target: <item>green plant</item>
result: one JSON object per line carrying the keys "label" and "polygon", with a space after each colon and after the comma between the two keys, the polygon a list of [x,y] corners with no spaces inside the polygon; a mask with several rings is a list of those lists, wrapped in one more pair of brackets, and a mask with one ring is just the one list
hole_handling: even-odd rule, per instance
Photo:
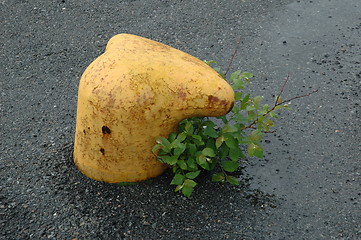
{"label": "green plant", "polygon": [[[157,155],[158,160],[169,165],[172,169],[174,176],[171,182],[172,185],[176,185],[175,191],[181,191],[183,195],[189,197],[197,184],[195,180],[203,170],[210,171],[216,169],[221,169],[212,175],[212,181],[217,182],[227,182],[231,184],[238,185],[239,183],[238,179],[232,175],[240,166],[239,159],[245,158],[246,153],[251,157],[262,158],[264,154],[261,143],[264,133],[270,132],[275,125],[273,120],[278,118],[276,111],[282,109],[290,109],[286,103],[293,99],[306,96],[298,96],[286,101],[282,100],[281,95],[289,78],[288,77],[277,96],[273,105],[261,104],[263,96],[251,96],[251,93],[244,94],[245,85],[249,83],[253,77],[252,73],[237,71],[231,74],[228,80],[235,92],[235,104],[232,110],[225,116],[215,118],[221,120],[221,124],[217,124],[208,117],[197,117],[184,120],[180,122],[178,132],[171,133],[168,138],[162,137],[156,137],[156,143],[152,149],[153,153]],[[220,68],[213,68],[226,80],[226,74],[221,71]],[[217,64],[213,61],[208,61],[207,64]]]}

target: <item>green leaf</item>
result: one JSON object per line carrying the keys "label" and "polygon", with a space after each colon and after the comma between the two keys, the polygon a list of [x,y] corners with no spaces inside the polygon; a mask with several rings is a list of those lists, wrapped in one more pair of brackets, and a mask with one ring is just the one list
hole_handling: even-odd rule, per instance
{"label": "green leaf", "polygon": [[249,93],[242,99],[241,103],[244,104],[249,101],[250,97],[250,93]]}
{"label": "green leaf", "polygon": [[185,130],[187,134],[188,135],[192,135],[194,131],[194,129],[193,125],[191,121],[190,121],[188,122],[187,122],[185,126]]}
{"label": "green leaf", "polygon": [[216,130],[212,127],[207,127],[204,131],[204,133],[205,135],[213,138],[217,138],[218,136],[218,134]]}
{"label": "green leaf", "polygon": [[179,156],[161,156],[157,157],[161,160],[161,162],[171,165],[173,165],[177,163],[178,157]]}
{"label": "green leaf", "polygon": [[213,182],[217,182],[224,181],[225,177],[226,176],[222,173],[217,173],[212,175],[212,180]]}
{"label": "green leaf", "polygon": [[256,110],[256,109],[254,105],[249,105],[246,107],[246,111],[252,111]]}
{"label": "green leaf", "polygon": [[262,147],[256,144],[252,143],[251,142],[248,146],[248,154],[250,157],[254,156],[258,158],[263,158],[263,151]]}
{"label": "green leaf", "polygon": [[249,144],[248,145],[248,149],[247,147],[248,153],[248,154],[251,158],[254,154],[255,150],[257,146],[258,145],[253,144],[255,143],[251,143]]}
{"label": "green leaf", "polygon": [[197,184],[194,180],[188,179],[187,178],[184,182],[184,186],[187,187],[192,187],[192,188],[196,186]]}
{"label": "green leaf", "polygon": [[198,164],[202,166],[203,165],[207,163],[206,156],[205,156],[201,154],[197,157],[197,159],[196,160]]}
{"label": "green leaf", "polygon": [[255,76],[251,73],[249,72],[244,72],[240,75],[242,75],[242,77],[247,78],[251,78]]}
{"label": "green leaf", "polygon": [[210,148],[216,150],[215,138],[214,140],[214,138],[210,138],[207,140],[206,147],[206,148]]}
{"label": "green leaf", "polygon": [[255,76],[251,73],[247,72],[243,72],[240,76],[240,77],[245,79],[245,81],[246,79],[248,83],[249,79],[254,77]]}
{"label": "green leaf", "polygon": [[230,148],[238,148],[238,143],[237,139],[236,139],[231,135],[227,135],[225,139],[225,141],[226,145]]}
{"label": "green leaf", "polygon": [[235,161],[242,157],[244,157],[244,156],[241,149],[239,148],[232,148],[231,150],[230,148],[229,155],[231,159],[231,160]]}
{"label": "green leaf", "polygon": [[257,145],[257,148],[254,152],[254,156],[258,158],[263,158],[263,148],[261,146]]}
{"label": "green leaf", "polygon": [[232,176],[226,176],[226,178],[227,182],[228,182],[233,185],[239,185],[239,181],[236,177]]}
{"label": "green leaf", "polygon": [[262,138],[263,135],[261,131],[259,130],[255,130],[251,132],[250,137],[251,141],[254,142],[259,142]]}
{"label": "green leaf", "polygon": [[197,163],[203,168],[207,170],[210,170],[210,166],[207,160],[207,157],[201,154],[197,159]]}
{"label": "green leaf", "polygon": [[195,144],[187,144],[187,146],[188,154],[192,156],[195,156],[197,151],[197,148]]}
{"label": "green leaf", "polygon": [[221,164],[222,168],[226,171],[229,172],[233,172],[238,169],[239,165],[239,163],[235,161],[223,161]]}
{"label": "green leaf", "polygon": [[184,176],[188,179],[193,179],[197,177],[200,173],[200,170],[192,172],[189,172]]}
{"label": "green leaf", "polygon": [[257,96],[253,98],[253,102],[256,109],[259,109],[259,105],[263,98],[262,96]]}
{"label": "green leaf", "polygon": [[173,142],[175,139],[177,135],[177,133],[173,132],[170,134],[169,133],[168,140],[171,142]]}
{"label": "green leaf", "polygon": [[182,154],[185,150],[186,148],[186,144],[184,144],[180,143],[175,149],[174,147],[174,155],[178,156]]}
{"label": "green leaf", "polygon": [[202,151],[202,153],[204,156],[215,157],[216,155],[213,149],[209,148],[204,148]]}
{"label": "green leaf", "polygon": [[169,159],[168,164],[172,165],[176,164],[177,160],[178,160],[178,156],[171,156]]}
{"label": "green leaf", "polygon": [[186,160],[186,162],[189,168],[194,169],[196,168],[196,164],[194,159],[192,158],[190,158]]}
{"label": "green leaf", "polygon": [[209,127],[215,127],[216,125],[214,122],[210,121],[204,121],[203,125]]}
{"label": "green leaf", "polygon": [[241,75],[241,71],[238,70],[238,71],[233,72],[230,77],[230,81],[234,83],[234,87],[232,88],[237,89],[244,89],[244,80],[243,82],[244,77],[245,76]]}
{"label": "green leaf", "polygon": [[262,110],[258,113],[261,115],[263,115],[267,113],[269,109],[269,105],[268,104],[264,104]]}
{"label": "green leaf", "polygon": [[259,124],[263,124],[264,120],[265,119],[263,115],[259,116],[258,115],[257,123]]}
{"label": "green leaf", "polygon": [[155,153],[158,149],[162,148],[162,145],[158,144],[154,145],[152,148],[152,152]]}
{"label": "green leaf", "polygon": [[170,144],[169,140],[163,137],[158,137],[156,140],[157,143],[162,145],[163,146],[168,149],[170,149]]}
{"label": "green leaf", "polygon": [[278,118],[277,114],[274,112],[270,112],[269,115],[270,113],[270,117],[274,118]]}
{"label": "green leaf", "polygon": [[251,120],[256,118],[257,116],[257,115],[256,111],[249,111],[247,112],[248,116],[248,119]]}
{"label": "green leaf", "polygon": [[183,183],[182,185],[178,185],[175,189],[174,191],[176,192],[183,188]]}
{"label": "green leaf", "polygon": [[224,136],[220,136],[222,137],[218,137],[216,140],[216,147],[217,149],[221,146],[224,141]]}
{"label": "green leaf", "polygon": [[169,155],[170,151],[171,150],[167,150],[167,149],[163,147],[163,148],[160,149],[158,153],[159,156],[168,155]]}
{"label": "green leaf", "polygon": [[188,187],[184,186],[180,189],[182,189],[182,194],[187,197],[190,197],[193,191],[193,187]]}
{"label": "green leaf", "polygon": [[246,117],[239,113],[240,114],[237,114],[234,118],[235,121],[240,124],[244,124],[248,122],[248,119]]}
{"label": "green leaf", "polygon": [[231,80],[229,81],[235,81],[233,80],[238,79],[241,73],[241,72],[242,71],[238,70],[236,71],[231,74],[229,79]]}
{"label": "green leaf", "polygon": [[290,105],[285,104],[283,105],[279,105],[275,107],[275,110],[281,109],[285,109],[289,110],[292,109],[288,106]]}
{"label": "green leaf", "polygon": [[192,135],[192,137],[194,141],[195,144],[198,145],[204,145],[204,143],[201,136],[197,135]]}
{"label": "green leaf", "polygon": [[274,121],[270,120],[271,119],[266,119],[264,123],[267,127],[274,127]]}
{"label": "green leaf", "polygon": [[278,95],[278,96],[275,97],[276,104],[281,104],[283,102],[282,97]]}
{"label": "green leaf", "polygon": [[190,179],[186,179],[183,184],[182,192],[184,196],[188,197],[192,194],[193,190],[193,189],[197,184],[196,182]]}
{"label": "green leaf", "polygon": [[217,163],[217,160],[213,158],[212,159],[208,159],[208,167],[207,171],[211,171],[212,170],[216,167]]}
{"label": "green leaf", "polygon": [[217,64],[217,62],[213,60],[208,60],[210,61],[205,60],[204,61],[207,65],[216,64]]}
{"label": "green leaf", "polygon": [[237,115],[238,114],[240,110],[237,105],[234,105],[234,106],[231,111],[234,115]]}
{"label": "green leaf", "polygon": [[231,132],[237,132],[238,130],[236,126],[226,124],[222,129],[223,134],[224,133]]}
{"label": "green leaf", "polygon": [[185,161],[183,160],[178,160],[177,163],[179,167],[183,170],[187,170],[188,168],[188,167]]}
{"label": "green leaf", "polygon": [[239,144],[244,144],[249,145],[247,144],[251,143],[250,137],[244,134],[244,131],[242,136],[241,134],[238,136],[237,137]]}
{"label": "green leaf", "polygon": [[235,92],[235,100],[238,101],[242,99],[243,93],[241,92]]}
{"label": "green leaf", "polygon": [[183,183],[185,179],[185,177],[183,175],[179,174],[175,174],[170,184],[175,185],[179,185],[183,184]]}
{"label": "green leaf", "polygon": [[218,67],[213,67],[214,70],[218,73],[222,70]]}
{"label": "green leaf", "polygon": [[182,142],[186,139],[187,135],[185,132],[180,133],[177,137],[177,140],[180,142]]}
{"label": "green leaf", "polygon": [[234,84],[235,88],[233,89],[244,89],[244,81],[242,79],[238,78],[234,80]]}
{"label": "green leaf", "polygon": [[221,160],[225,159],[228,155],[230,150],[230,148],[226,145],[222,145],[219,152],[219,156]]}

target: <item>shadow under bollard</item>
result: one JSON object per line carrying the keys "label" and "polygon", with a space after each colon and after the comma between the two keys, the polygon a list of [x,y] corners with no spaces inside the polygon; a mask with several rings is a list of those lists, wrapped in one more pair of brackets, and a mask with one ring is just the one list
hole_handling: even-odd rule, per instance
{"label": "shadow under bollard", "polygon": [[71,235],[58,232],[59,236],[67,238],[72,237],[97,238],[101,235],[103,239],[121,237],[136,239],[146,239],[149,235],[159,237],[168,236],[175,239],[187,237],[193,239],[198,237],[213,236],[214,229],[218,229],[217,237],[223,238],[254,234],[253,226],[258,217],[267,215],[267,209],[276,208],[284,201],[256,189],[250,189],[249,184],[251,177],[242,174],[242,169],[238,173],[240,177],[240,186],[210,182],[211,174],[207,173],[201,175],[196,179],[199,183],[191,198],[187,198],[180,194],[173,192],[173,188],[170,184],[172,177],[169,172],[147,181],[125,186],[100,182],[87,178],[77,170],[72,160],[73,143],[68,143],[51,157],[54,162],[53,169],[54,175],[49,184],[59,199],[67,206],[67,210],[61,214],[64,219],[73,219],[74,223],[79,226],[79,231]]}

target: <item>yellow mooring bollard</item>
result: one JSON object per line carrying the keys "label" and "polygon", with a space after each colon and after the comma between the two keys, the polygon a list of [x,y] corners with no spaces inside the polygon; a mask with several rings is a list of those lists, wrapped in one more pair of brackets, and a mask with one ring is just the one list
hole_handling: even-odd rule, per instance
{"label": "yellow mooring bollard", "polygon": [[176,131],[179,122],[185,118],[207,116],[221,116],[229,112],[234,103],[234,93],[230,85],[216,72],[202,61],[188,54],[163,44],[138,36],[127,34],[119,34],[110,39],[103,54],[90,64],[81,77],[78,94],[78,102],[74,151],[74,160],[78,169],[90,178],[111,183],[122,182],[136,182],[155,177],[163,173],[167,166],[159,162],[151,150],[155,143],[155,137],[160,136],[167,137],[170,133]]}

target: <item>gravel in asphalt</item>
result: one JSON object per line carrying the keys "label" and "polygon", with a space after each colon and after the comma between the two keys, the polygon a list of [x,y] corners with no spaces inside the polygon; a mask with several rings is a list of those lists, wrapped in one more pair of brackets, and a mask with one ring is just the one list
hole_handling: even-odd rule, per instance
{"label": "gravel in asphalt", "polygon": [[[0,166],[0,239],[79,239],[291,239],[361,239],[361,107],[361,4],[360,0],[266,1],[257,0],[131,1],[60,0],[46,1],[1,0],[0,5],[1,32],[0,85],[1,94],[0,109],[1,157]],[[83,176],[74,166],[71,157],[75,126],[77,88],[81,74],[94,58],[100,55],[110,37],[123,32],[143,36],[169,45],[189,53],[201,59],[216,60],[223,68],[227,66],[237,41],[241,36],[241,43],[232,68],[254,73],[257,79],[249,88],[256,94],[262,95],[271,102],[289,73],[290,79],[285,91],[284,99],[305,94],[318,88],[318,93],[291,102],[292,111],[281,113],[276,133],[266,135],[264,160],[249,159],[240,172],[241,185],[237,187],[208,182],[209,174],[202,175],[193,196],[188,199],[174,192],[169,184],[171,177],[169,173],[150,181],[125,187],[94,181]]]}

